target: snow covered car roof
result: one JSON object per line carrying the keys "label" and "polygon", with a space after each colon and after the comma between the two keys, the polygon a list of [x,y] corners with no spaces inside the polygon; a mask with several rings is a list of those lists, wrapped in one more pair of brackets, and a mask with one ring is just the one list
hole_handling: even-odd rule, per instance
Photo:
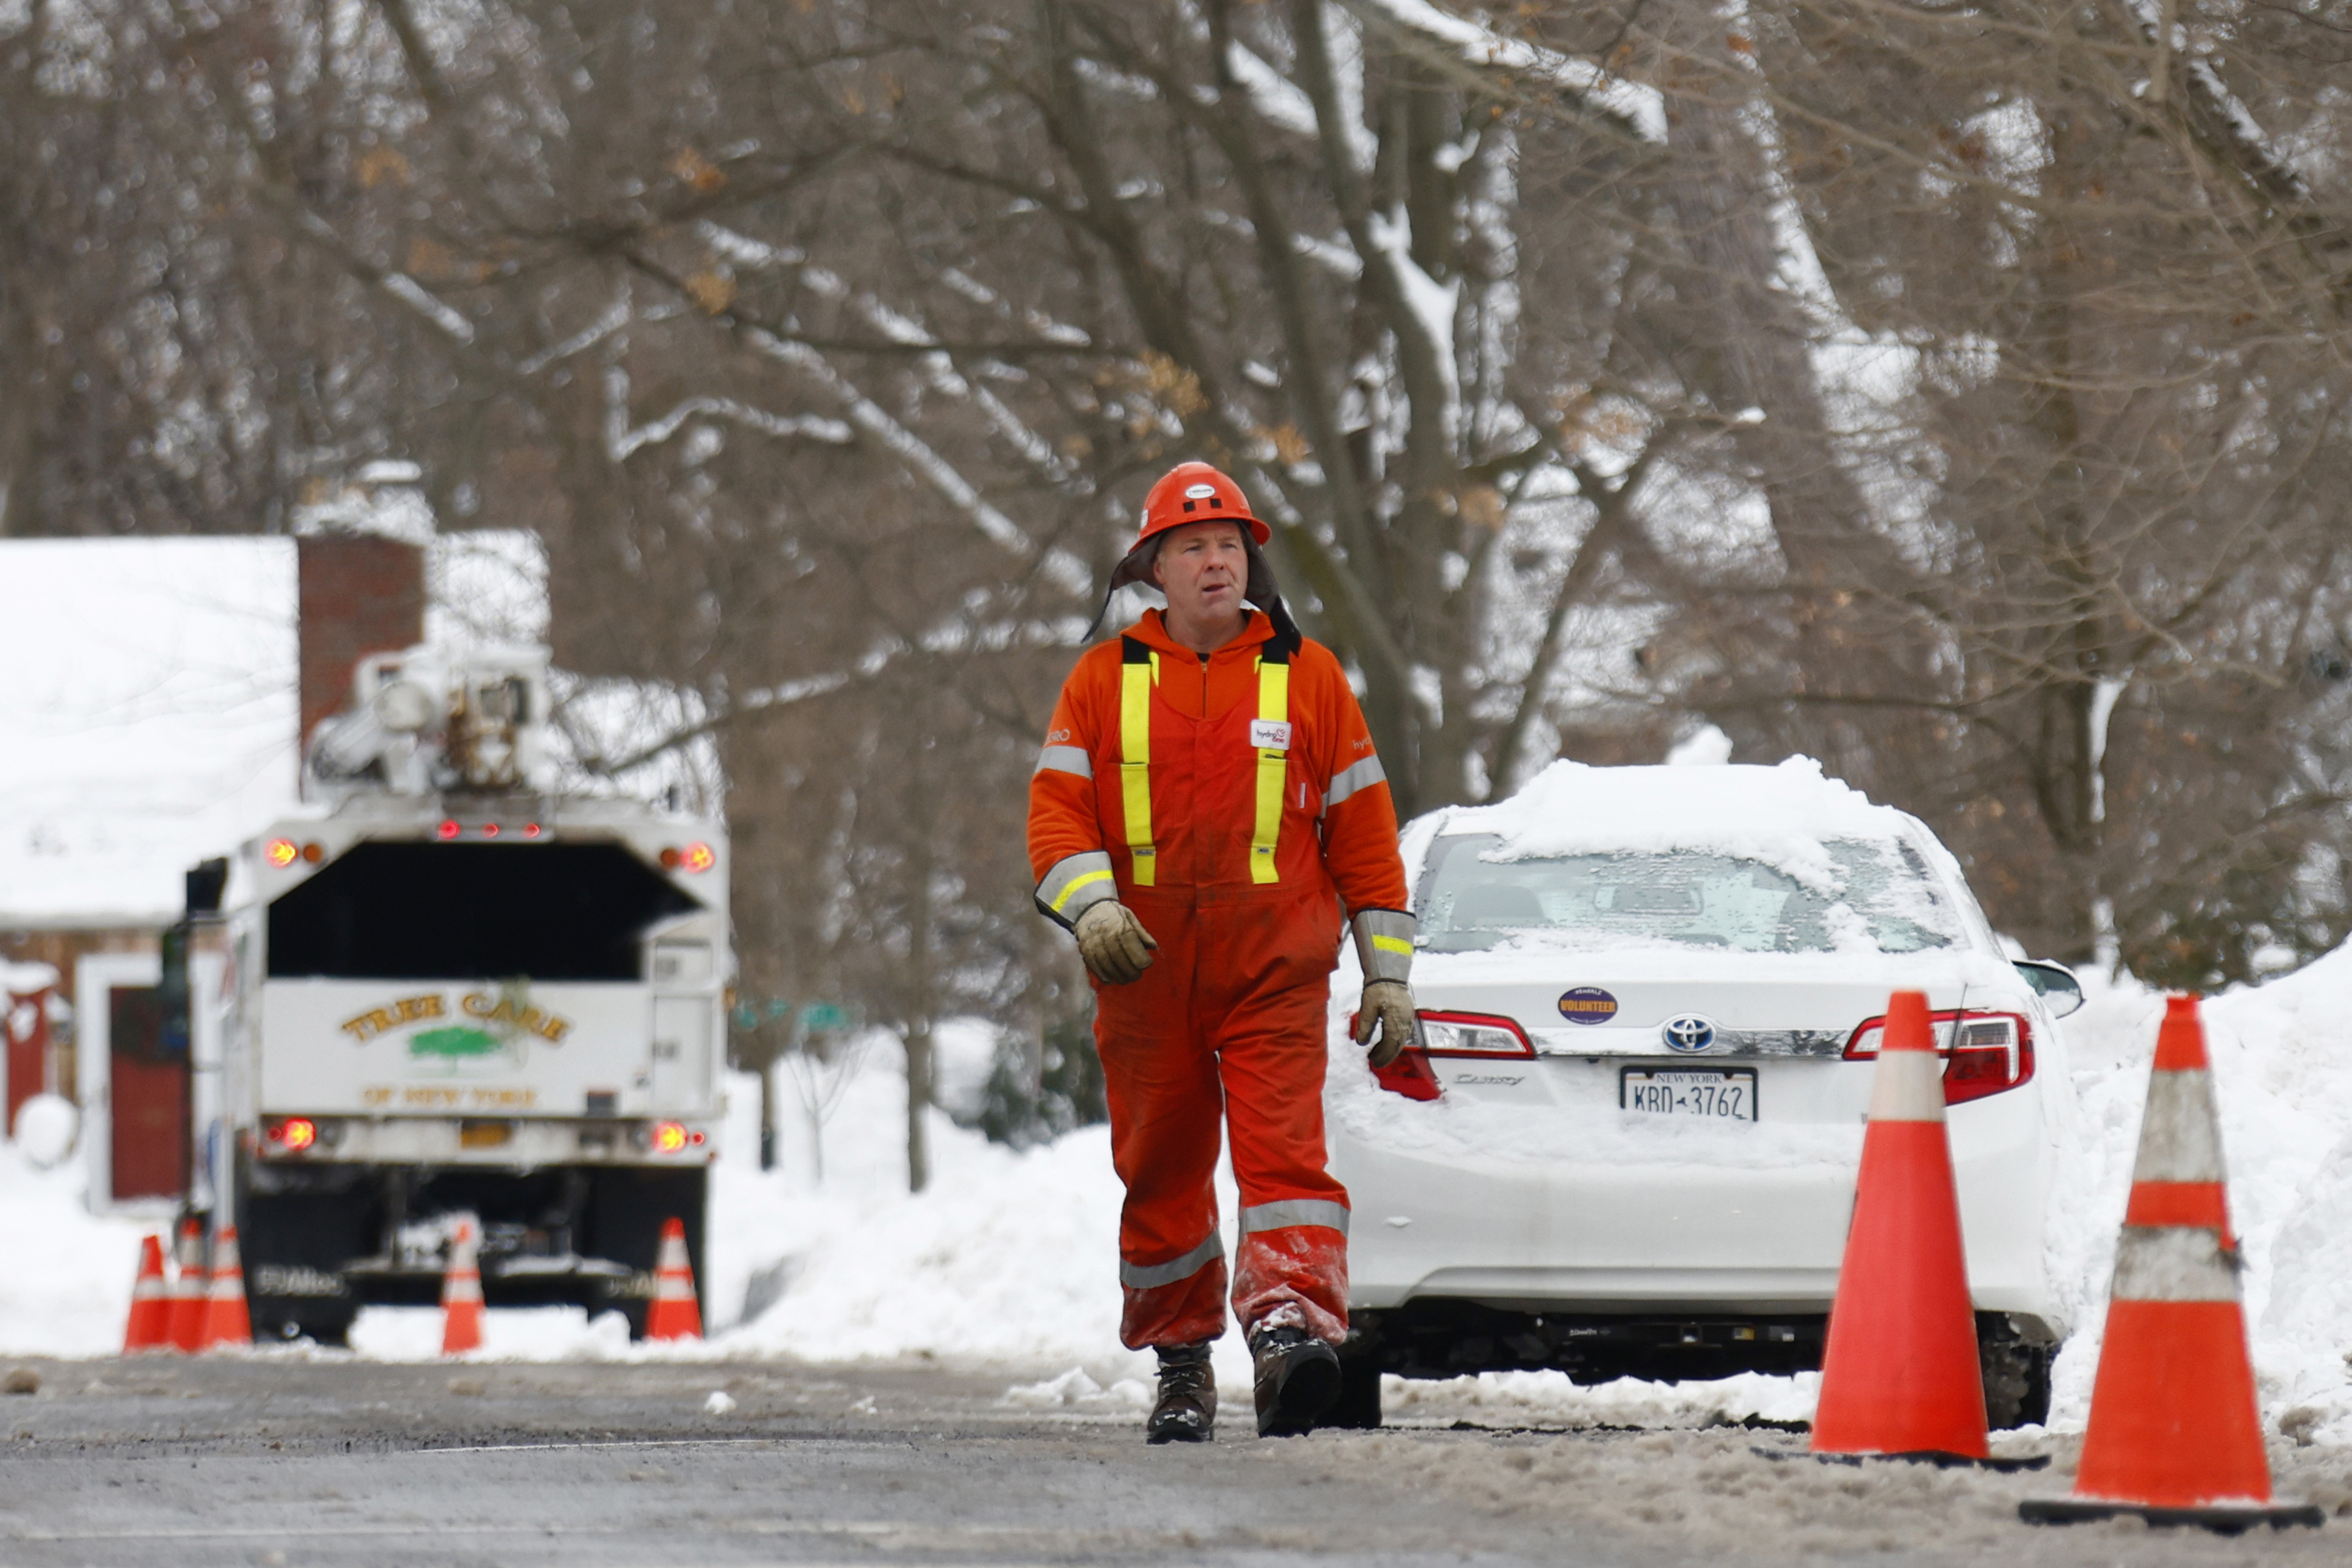
{"label": "snow covered car roof", "polygon": [[[1467,930],[1513,931],[1532,940],[1587,946],[1598,931],[1570,932],[1558,915],[1568,889],[1542,889],[1549,919],[1454,919],[1462,911],[1431,902],[1462,882],[1466,851],[1500,888],[1482,889],[1490,904],[1517,879],[1498,868],[1526,862],[1586,860],[1606,882],[1622,881],[1633,863],[1648,861],[1673,882],[1742,866],[1773,888],[1804,891],[1789,908],[1808,904],[1829,918],[1827,931],[1807,937],[1789,931],[1730,933],[1727,943],[1735,948],[1902,952],[1991,940],[1955,860],[1923,823],[1824,774],[1813,759],[1798,757],[1775,765],[1598,767],[1556,762],[1508,799],[1486,806],[1446,808],[1417,819],[1404,831],[1403,846],[1426,946],[1442,951],[1495,944],[1465,937]],[[1633,936],[1623,921],[1595,920],[1590,925],[1620,927],[1609,946]],[[1752,889],[1711,889],[1708,906]]]}

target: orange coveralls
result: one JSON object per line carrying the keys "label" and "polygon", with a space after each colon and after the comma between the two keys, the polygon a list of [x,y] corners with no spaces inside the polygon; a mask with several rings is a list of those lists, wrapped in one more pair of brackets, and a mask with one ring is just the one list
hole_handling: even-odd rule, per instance
{"label": "orange coveralls", "polygon": [[1313,641],[1286,651],[1265,615],[1253,612],[1240,637],[1207,657],[1175,643],[1154,609],[1120,637],[1087,650],[1066,682],[1030,791],[1029,848],[1041,910],[1067,926],[1091,903],[1117,897],[1159,942],[1155,963],[1132,984],[1097,987],[1096,1036],[1106,1075],[1115,1165],[1127,1188],[1121,1220],[1122,1341],[1131,1348],[1190,1343],[1223,1333],[1225,1268],[1213,1184],[1222,1107],[1229,1122],[1242,1211],[1232,1306],[1246,1331],[1276,1313],[1328,1342],[1345,1337],[1347,1192],[1327,1172],[1322,1106],[1328,988],[1342,928],[1341,909],[1404,910],[1407,892],[1392,800],[1357,700],[1335,656]]}

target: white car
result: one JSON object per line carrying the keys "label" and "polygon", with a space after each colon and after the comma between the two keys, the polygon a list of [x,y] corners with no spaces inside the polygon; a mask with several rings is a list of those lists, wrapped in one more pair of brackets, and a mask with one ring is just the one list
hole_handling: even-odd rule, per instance
{"label": "white car", "polygon": [[2068,1327],[2045,1260],[2045,1218],[2056,1154],[2074,1127],[2070,1079],[2053,1018],[2081,1004],[2080,987],[2062,965],[2009,961],[1948,849],[1916,818],[1865,799],[1802,758],[1774,767],[1552,767],[1506,803],[1436,812],[1410,825],[1402,842],[1419,925],[1413,978],[1425,1043],[1376,1078],[1343,1037],[1350,985],[1335,984],[1335,1043],[1327,1103],[1332,1168],[1351,1194],[1351,1331],[1336,1425],[1378,1425],[1380,1373],[1436,1378],[1489,1370],[1557,1368],[1583,1383],[1626,1375],[1673,1379],[1818,1368],[1850,1216],[1880,1024],[1894,989],[1926,991],[1945,1054],[1948,1123],[1991,1422],[2004,1427],[2047,1415],[2050,1357]]}

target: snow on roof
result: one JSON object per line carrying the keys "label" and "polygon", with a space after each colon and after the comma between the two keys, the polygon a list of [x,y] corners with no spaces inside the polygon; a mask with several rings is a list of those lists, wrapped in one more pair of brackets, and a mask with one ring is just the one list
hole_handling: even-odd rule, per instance
{"label": "snow on roof", "polygon": [[[298,547],[287,538],[188,538],[0,542],[0,929],[163,925],[184,909],[184,871],[204,858],[226,854],[298,802]],[[434,536],[426,512],[427,638],[443,647],[468,648],[545,639],[548,624],[544,548],[530,531],[477,531]],[[418,532],[415,518],[400,529],[376,528],[405,539]]]}
{"label": "snow on roof", "polygon": [[1791,757],[1776,765],[1654,766],[1592,766],[1568,761],[1555,762],[1507,800],[1486,806],[1448,808],[1417,820],[1406,832],[1409,861],[1436,835],[1496,834],[1504,841],[1494,858],[1506,859],[1689,848],[1759,860],[1817,887],[1835,887],[1840,874],[1823,845],[1830,840],[1916,841],[1906,813],[1870,802],[1862,792],[1824,775],[1820,763],[1808,757]]}
{"label": "snow on roof", "polygon": [[153,924],[174,919],[184,905],[183,872],[199,859],[226,853],[268,817],[292,804],[296,792],[296,550],[286,538],[0,542],[0,928]]}

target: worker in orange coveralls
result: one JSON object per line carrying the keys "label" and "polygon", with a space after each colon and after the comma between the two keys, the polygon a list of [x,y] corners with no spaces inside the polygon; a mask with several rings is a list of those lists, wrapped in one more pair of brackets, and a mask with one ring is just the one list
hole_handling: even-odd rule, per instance
{"label": "worker in orange coveralls", "polygon": [[1040,910],[1073,931],[1097,991],[1097,1038],[1107,1080],[1115,1165],[1126,1186],[1120,1240],[1124,1343],[1158,1351],[1160,1388],[1147,1430],[1151,1442],[1208,1440],[1216,1406],[1209,1343],[1223,1332],[1226,1268],[1213,1184],[1223,1111],[1242,1205],[1231,1299],[1253,1352],[1258,1432],[1286,1436],[1309,1430],[1340,1390],[1336,1344],[1347,1336],[1347,1193],[1328,1173],[1322,1109],[1328,990],[1346,909],[1366,979],[1356,1037],[1384,1067],[1416,1032],[1408,979],[1413,932],[1391,796],[1359,706],[1337,658],[1297,631],[1261,551],[1270,535],[1230,478],[1204,463],[1184,463],[1152,488],[1137,541],[1109,583],[1156,584],[1168,604],[1082,656],[1064,687],[1031,788],[1029,847]]}

